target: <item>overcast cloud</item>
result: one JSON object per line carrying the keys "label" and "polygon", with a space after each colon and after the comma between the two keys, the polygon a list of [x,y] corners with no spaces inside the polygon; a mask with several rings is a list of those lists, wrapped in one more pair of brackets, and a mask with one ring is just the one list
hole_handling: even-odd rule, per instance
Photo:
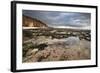
{"label": "overcast cloud", "polygon": [[51,11],[42,11],[28,10],[23,10],[23,14],[30,17],[35,18],[39,20],[40,20],[45,23],[49,26],[65,26],[80,27],[90,27],[91,21],[90,22],[91,18],[91,14],[89,13],[83,13],[69,12],[65,12]]}

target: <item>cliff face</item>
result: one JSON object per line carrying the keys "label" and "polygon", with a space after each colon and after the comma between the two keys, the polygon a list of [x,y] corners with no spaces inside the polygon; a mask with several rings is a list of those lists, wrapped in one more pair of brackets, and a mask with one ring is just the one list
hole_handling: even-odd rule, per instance
{"label": "cliff face", "polygon": [[47,25],[43,22],[37,19],[33,18],[23,15],[23,26],[26,27],[47,27]]}

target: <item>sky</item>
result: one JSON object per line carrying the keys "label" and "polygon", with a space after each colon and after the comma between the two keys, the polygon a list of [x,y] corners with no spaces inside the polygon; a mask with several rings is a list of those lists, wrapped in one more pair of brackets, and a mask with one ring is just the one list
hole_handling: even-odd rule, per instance
{"label": "sky", "polygon": [[73,12],[69,12],[55,11],[43,11],[29,10],[23,10],[23,15],[29,16],[30,17],[35,18],[47,24],[47,25],[52,27],[53,26],[64,26],[79,27],[90,27],[91,23],[91,14],[89,13],[85,13]]}

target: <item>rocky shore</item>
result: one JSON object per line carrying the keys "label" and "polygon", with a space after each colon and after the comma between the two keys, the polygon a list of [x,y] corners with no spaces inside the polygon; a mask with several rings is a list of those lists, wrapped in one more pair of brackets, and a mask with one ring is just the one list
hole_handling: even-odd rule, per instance
{"label": "rocky shore", "polygon": [[[73,32],[74,34],[74,35],[71,33],[66,32],[68,31],[59,31],[55,30],[54,32],[54,30],[52,31],[48,30],[48,32],[36,30],[31,30],[27,31],[25,30],[23,34],[23,61],[22,59],[23,63],[38,62],[53,61],[58,61],[73,60],[83,60],[90,59],[91,57],[91,47],[90,32],[80,32],[82,34],[80,34],[82,37],[82,39],[79,38],[81,37],[76,35],[79,35],[79,32]],[[52,37],[52,34],[57,35],[54,37]],[[90,39],[85,39],[88,37]],[[46,35],[47,34],[49,35]],[[84,35],[86,36],[83,36]],[[67,37],[68,36],[70,37]]]}

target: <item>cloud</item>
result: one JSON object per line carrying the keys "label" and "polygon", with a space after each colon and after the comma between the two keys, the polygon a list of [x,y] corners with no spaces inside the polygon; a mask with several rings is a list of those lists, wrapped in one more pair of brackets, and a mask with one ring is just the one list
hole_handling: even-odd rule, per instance
{"label": "cloud", "polygon": [[36,18],[44,22],[48,25],[51,26],[56,26],[54,25],[59,26],[78,26],[76,27],[81,26],[83,27],[84,26],[90,26],[91,22],[90,19],[91,21],[91,14],[89,13],[83,13],[69,12],[64,12],[50,11],[43,11],[29,10],[23,10],[23,14],[29,16],[33,18]]}

